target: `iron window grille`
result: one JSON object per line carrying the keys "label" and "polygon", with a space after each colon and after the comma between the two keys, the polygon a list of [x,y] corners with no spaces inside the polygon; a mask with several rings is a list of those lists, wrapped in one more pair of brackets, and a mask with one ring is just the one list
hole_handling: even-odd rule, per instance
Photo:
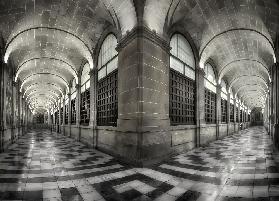
{"label": "iron window grille", "polygon": [[206,88],[205,89],[205,119],[206,123],[216,123],[216,93]]}
{"label": "iron window grille", "polygon": [[63,107],[61,108],[60,119],[60,123],[62,126],[63,122]]}
{"label": "iron window grille", "polygon": [[65,124],[68,124],[69,114],[69,107],[68,103],[66,104],[65,105]]}
{"label": "iron window grille", "polygon": [[117,70],[115,70],[104,78],[100,80],[99,79],[98,85],[97,92],[98,90],[97,105],[97,125],[102,126],[116,126],[117,124],[118,110],[118,92],[117,94],[118,75]]}
{"label": "iron window grille", "polygon": [[71,101],[71,124],[76,124],[76,98],[72,100]]}
{"label": "iron window grille", "polygon": [[117,45],[117,39],[113,34],[109,34],[103,42],[102,46],[99,53],[98,60],[98,71],[97,94],[97,126],[117,126],[118,110],[118,69],[117,71],[118,65],[118,54],[115,49]]}
{"label": "iron window grille", "polygon": [[234,122],[234,105],[230,103],[230,122]]}
{"label": "iron window grille", "polygon": [[174,34],[171,39],[170,45],[172,49],[171,48],[170,55],[170,82],[170,89],[169,100],[170,102],[169,113],[171,125],[191,125],[195,124],[195,106],[196,108],[195,99],[195,94],[196,90],[195,81],[195,61],[193,52],[191,47],[189,43],[183,35],[179,34]]}
{"label": "iron window grille", "polygon": [[221,99],[221,122],[223,123],[227,123],[227,100],[226,100],[222,98]]}
{"label": "iron window grille", "polygon": [[89,125],[90,117],[90,90],[89,88],[87,89],[83,92],[81,94],[81,124],[84,125]]}
{"label": "iron window grille", "polygon": [[195,124],[195,81],[176,71],[172,69],[170,69],[170,120],[172,125],[181,125],[183,124],[188,125]]}

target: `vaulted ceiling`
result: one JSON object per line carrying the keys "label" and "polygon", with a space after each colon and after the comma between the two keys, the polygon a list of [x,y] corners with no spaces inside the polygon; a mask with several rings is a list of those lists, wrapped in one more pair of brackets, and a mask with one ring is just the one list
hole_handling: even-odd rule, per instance
{"label": "vaulted ceiling", "polygon": [[[94,65],[92,53],[105,27],[114,26],[123,36],[137,24],[137,18],[142,17],[145,25],[162,37],[166,37],[167,30],[176,24],[189,33],[199,53],[201,68],[210,59],[214,62],[220,81],[223,77],[232,89],[250,108],[257,107],[263,107],[270,79],[269,68],[274,62],[274,41],[279,28],[279,0],[152,0],[9,0],[0,0],[0,32],[6,44],[4,61],[11,61],[15,67],[16,79],[20,79],[22,83],[21,89],[32,107],[47,110],[52,104],[56,103],[60,96],[67,93],[71,81],[78,76],[82,67],[88,62],[92,69]],[[142,7],[143,13],[139,14]]]}
{"label": "vaulted ceiling", "polygon": [[125,33],[133,28],[136,22],[136,16],[133,4],[130,0],[43,0],[0,0],[0,31],[6,43],[4,59],[6,63],[9,59],[15,67],[16,76],[16,80],[20,79],[22,83],[21,88],[27,100],[32,107],[40,110],[44,109],[47,110],[51,105],[56,104],[59,97],[67,94],[70,84],[74,77],[76,81],[82,67],[88,62],[91,68],[94,67],[92,54],[98,40],[104,29],[110,25],[114,26],[121,33]]}
{"label": "vaulted ceiling", "polygon": [[[275,59],[274,52],[274,42],[279,29],[279,0],[179,0],[166,0],[162,1],[146,0],[146,11],[144,17],[145,23],[159,34],[164,36],[164,31],[173,25],[177,24],[189,33],[195,44],[199,52],[201,68],[210,59],[214,63],[218,73],[219,82],[223,77],[232,89],[245,104],[251,108],[256,107],[263,107],[270,80],[269,69],[274,63]],[[162,12],[151,12],[156,9]]]}

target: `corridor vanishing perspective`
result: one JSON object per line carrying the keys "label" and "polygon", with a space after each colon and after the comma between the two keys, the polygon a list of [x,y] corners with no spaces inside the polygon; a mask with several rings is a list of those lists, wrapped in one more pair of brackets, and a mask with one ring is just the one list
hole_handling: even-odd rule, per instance
{"label": "corridor vanishing perspective", "polygon": [[115,200],[120,201],[143,200],[161,200],[170,201],[174,200],[205,201],[215,200],[220,201],[238,200],[253,201],[279,201],[279,152],[274,151],[271,140],[263,127],[254,127],[247,130],[242,131],[235,135],[230,136],[212,143],[208,146],[195,149],[189,152],[175,156],[153,168],[136,168],[120,163],[114,158],[98,151],[86,148],[83,144],[61,135],[52,134],[48,131],[31,131],[19,139],[17,143],[10,147],[7,153],[0,154],[0,200],[81,200],[88,201]]}
{"label": "corridor vanishing perspective", "polygon": [[278,165],[279,129],[279,0],[0,0],[0,200],[60,200],[64,201],[85,200],[126,200],[231,201],[235,200],[250,201],[279,201]]}

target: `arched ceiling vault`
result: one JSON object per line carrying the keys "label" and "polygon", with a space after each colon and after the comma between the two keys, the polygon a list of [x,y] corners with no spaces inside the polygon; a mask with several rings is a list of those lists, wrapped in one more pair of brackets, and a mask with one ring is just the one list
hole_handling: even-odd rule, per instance
{"label": "arched ceiling vault", "polygon": [[[0,30],[6,44],[5,55],[5,61],[11,60],[16,70],[16,78],[23,81],[21,88],[25,93],[44,94],[48,97],[52,96],[50,91],[40,91],[41,86],[49,86],[51,90],[63,95],[68,91],[69,84],[79,73],[84,63],[88,62],[93,69],[92,53],[103,31],[109,26],[115,27],[119,32],[123,36],[136,25],[136,9],[132,0],[33,0],[16,0],[10,1],[0,0]],[[238,91],[238,95],[247,94],[243,97],[250,109],[263,103],[264,96],[260,93],[246,93],[250,85],[256,91],[267,91],[270,80],[269,69],[274,62],[274,52],[273,45],[279,25],[279,4],[277,0],[238,1],[226,0],[166,0],[162,1],[150,0],[144,0],[143,23],[162,37],[166,37],[168,30],[174,25],[178,25],[190,35],[200,54],[201,68],[209,59],[213,61],[220,81],[223,77],[234,91]],[[42,96],[29,100],[30,106],[42,108],[44,102]],[[48,100],[48,105],[53,104]]]}
{"label": "arched ceiling vault", "polygon": [[[84,63],[89,63],[90,67],[94,69],[92,53],[102,33],[108,26],[112,26],[116,28],[120,34],[124,35],[136,25],[136,14],[133,2],[132,0],[49,0],[14,0],[12,1],[0,0],[0,31],[6,44],[4,59],[6,63],[10,59],[15,66],[15,80],[22,80],[21,90],[25,91],[25,95],[32,98],[28,99],[33,108],[44,108],[45,102],[40,95],[38,98],[35,94],[43,94],[47,97],[51,97],[54,93],[62,97],[68,90],[69,84],[74,78],[77,82],[77,76]],[[45,86],[49,87],[48,91],[42,90]],[[49,108],[53,103],[48,101]]]}
{"label": "arched ceiling vault", "polygon": [[[276,0],[239,1],[225,0],[212,0],[208,1],[200,0],[167,0],[163,2],[151,0],[146,0],[144,21],[150,29],[165,37],[168,29],[175,25],[185,30],[191,37],[199,52],[200,58],[200,68],[210,59],[213,62],[218,74],[219,82],[222,78],[228,82],[233,91],[238,91],[239,96],[246,93],[244,97],[248,107],[252,108],[256,106],[264,107],[265,93],[248,93],[249,86],[253,86],[253,90],[263,91],[267,92],[270,79],[269,69],[274,63],[275,57],[273,44],[276,37],[276,33],[279,29],[279,2]],[[154,14],[155,9],[159,11]]]}

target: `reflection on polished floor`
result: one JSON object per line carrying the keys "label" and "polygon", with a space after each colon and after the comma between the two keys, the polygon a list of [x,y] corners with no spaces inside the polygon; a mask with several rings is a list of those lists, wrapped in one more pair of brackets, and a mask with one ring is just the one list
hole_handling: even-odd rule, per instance
{"label": "reflection on polished floor", "polygon": [[122,164],[112,157],[95,150],[89,149],[80,143],[61,135],[52,134],[48,131],[32,131],[24,136],[5,153],[0,154],[0,200],[63,200],[67,201],[74,200],[163,200],[169,201],[174,200],[207,201],[240,200],[262,200],[279,201],[279,153],[273,149],[271,141],[263,127],[253,127],[212,143],[207,146],[174,157],[153,168],[135,168]]}

